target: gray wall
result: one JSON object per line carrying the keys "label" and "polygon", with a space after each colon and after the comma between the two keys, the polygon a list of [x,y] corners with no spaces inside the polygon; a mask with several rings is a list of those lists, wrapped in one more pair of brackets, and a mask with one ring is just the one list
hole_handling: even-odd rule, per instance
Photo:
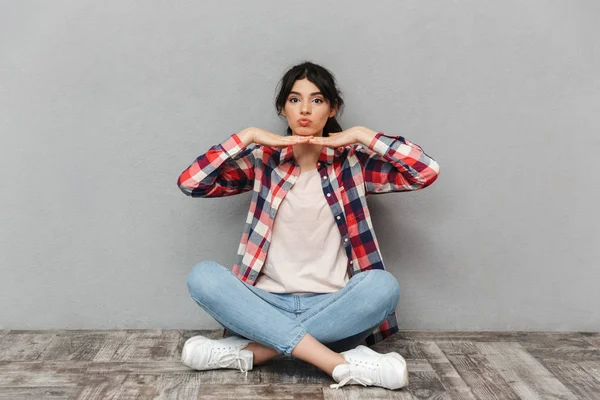
{"label": "gray wall", "polygon": [[600,193],[596,158],[600,149],[600,53],[598,45],[600,8],[597,1],[388,1],[371,4],[313,1],[295,2],[171,2],[67,0],[0,2],[0,225],[0,328],[216,328],[220,325],[194,303],[187,292],[186,275],[198,261],[210,259],[232,266],[251,194],[218,199],[191,199],[175,186],[179,174],[207,148],[250,125],[282,133],[286,126],[274,111],[275,85],[287,68],[307,58],[334,71],[348,103],[340,121],[345,128],[360,125],[408,138],[421,146],[442,165],[439,181],[424,191],[371,196],[369,202],[387,269],[398,278],[402,291],[398,314],[401,329],[528,330],[600,330],[599,213]]}

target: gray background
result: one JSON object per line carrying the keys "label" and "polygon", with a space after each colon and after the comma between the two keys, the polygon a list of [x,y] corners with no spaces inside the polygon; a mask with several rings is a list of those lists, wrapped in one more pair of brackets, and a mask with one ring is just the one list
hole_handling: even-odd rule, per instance
{"label": "gray background", "polygon": [[423,191],[372,196],[368,200],[387,269],[398,278],[402,290],[398,314],[400,329],[529,330],[600,330],[599,216],[600,192],[597,179],[600,123],[599,3],[595,1],[403,1],[367,2],[123,1],[0,1],[0,225],[0,328],[216,328],[221,326],[192,301],[187,291],[186,277],[193,265],[208,258],[229,266],[233,265],[251,194],[218,199],[191,199],[176,187],[177,176],[199,155],[244,127],[255,126],[283,134],[287,125],[277,116],[273,105],[277,81],[290,66],[308,59],[333,70],[348,103],[340,121],[344,128],[359,125],[405,137],[421,146],[442,165],[437,183]]}

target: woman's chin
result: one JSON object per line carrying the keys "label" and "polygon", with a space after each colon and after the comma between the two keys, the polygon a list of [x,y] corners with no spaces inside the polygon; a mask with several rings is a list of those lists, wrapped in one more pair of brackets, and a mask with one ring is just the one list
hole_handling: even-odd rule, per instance
{"label": "woman's chin", "polygon": [[293,134],[299,136],[318,136],[319,134],[319,132],[314,130],[314,129],[306,127],[298,127],[294,132]]}

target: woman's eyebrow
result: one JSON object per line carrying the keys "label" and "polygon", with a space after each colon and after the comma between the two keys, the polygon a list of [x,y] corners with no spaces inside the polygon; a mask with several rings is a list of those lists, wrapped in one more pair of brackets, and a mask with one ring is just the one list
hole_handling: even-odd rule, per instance
{"label": "woman's eyebrow", "polygon": [[[310,96],[317,95],[322,95],[322,93],[320,92],[313,92],[315,93],[311,93]],[[290,94],[294,94],[301,95],[301,93],[295,91],[291,91]]]}

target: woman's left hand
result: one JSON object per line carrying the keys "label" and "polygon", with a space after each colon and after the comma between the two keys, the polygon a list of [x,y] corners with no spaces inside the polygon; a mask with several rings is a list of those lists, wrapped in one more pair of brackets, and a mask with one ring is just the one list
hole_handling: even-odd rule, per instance
{"label": "woman's left hand", "polygon": [[[376,133],[376,132],[364,127],[356,126],[340,132],[334,133],[330,133],[328,137],[314,137],[309,140],[309,143],[322,145],[332,147],[339,147],[360,142],[364,144],[363,141],[371,139]],[[369,136],[366,139],[365,136]]]}

